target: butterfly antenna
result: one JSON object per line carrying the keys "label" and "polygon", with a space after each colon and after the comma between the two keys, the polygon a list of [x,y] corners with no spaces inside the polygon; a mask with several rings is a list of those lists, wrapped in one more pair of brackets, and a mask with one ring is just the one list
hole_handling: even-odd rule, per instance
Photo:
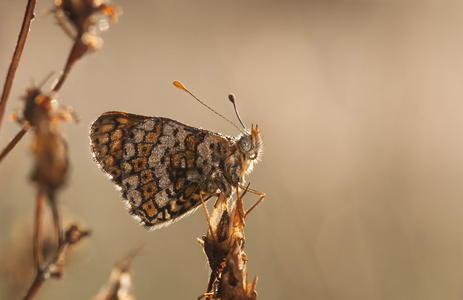
{"label": "butterfly antenna", "polygon": [[[189,94],[199,102],[213,112],[222,118],[227,121],[231,124],[241,132],[243,133],[241,129],[234,123],[210,107],[199,99],[193,94],[183,86],[183,84],[178,81],[174,81],[173,84],[178,88],[188,93]],[[229,100],[232,101],[235,107],[235,112],[236,110],[236,106],[234,100]],[[238,118],[244,128],[244,126],[241,120],[238,115]]]}
{"label": "butterfly antenna", "polygon": [[233,94],[229,94],[228,99],[229,97],[229,99],[233,104],[236,115],[243,128],[246,129],[246,128],[239,115],[236,104],[236,99],[234,95]]}

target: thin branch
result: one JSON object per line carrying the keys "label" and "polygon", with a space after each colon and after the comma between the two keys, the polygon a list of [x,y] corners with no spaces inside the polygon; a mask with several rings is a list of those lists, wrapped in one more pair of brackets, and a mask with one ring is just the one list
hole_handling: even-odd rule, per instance
{"label": "thin branch", "polygon": [[81,229],[76,225],[72,224],[66,231],[64,235],[62,244],[61,245],[53,256],[49,263],[44,266],[40,266],[36,271],[36,275],[32,283],[23,299],[24,300],[28,300],[32,299],[36,294],[42,285],[45,281],[51,278],[60,278],[62,275],[67,256],[74,245],[76,245],[83,238],[87,236],[90,232],[86,230]]}
{"label": "thin branch", "polygon": [[70,72],[72,68],[76,61],[80,59],[87,50],[87,48],[81,41],[81,35],[79,35],[75,38],[73,46],[71,50],[64,68],[57,82],[53,88],[53,92],[56,93],[59,91]]}
{"label": "thin branch", "polygon": [[131,294],[132,284],[132,278],[131,265],[134,258],[138,255],[142,248],[142,244],[132,250],[128,253],[117,259],[116,263],[112,269],[110,274],[110,278],[108,284],[101,289],[97,296],[92,298],[94,300],[133,300],[136,298]]}
{"label": "thin branch", "polygon": [[59,208],[57,204],[57,200],[55,199],[54,192],[53,192],[49,194],[49,202],[51,207],[54,225],[54,229],[56,242],[57,247],[60,247],[63,241],[63,232],[61,222],[61,218],[59,212]]}
{"label": "thin branch", "polygon": [[43,263],[42,246],[42,219],[44,202],[45,198],[45,194],[43,188],[39,187],[38,191],[36,207],[36,211],[34,223],[33,247],[33,255],[35,270],[39,270]]}
{"label": "thin branch", "polygon": [[28,127],[23,127],[18,133],[2,151],[1,150],[0,157],[0,163],[6,156],[15,146],[22,138],[26,133],[28,129]]}
{"label": "thin branch", "polygon": [[33,282],[32,282],[31,286],[24,297],[23,300],[28,300],[33,299],[42,285],[45,280],[43,276],[36,275]]}
{"label": "thin branch", "polygon": [[34,12],[35,8],[36,0],[28,0],[26,10],[21,29],[13,56],[7,75],[1,99],[0,100],[0,129],[2,124],[2,123],[7,101],[11,88],[15,74],[19,64],[31,23],[34,17]]}

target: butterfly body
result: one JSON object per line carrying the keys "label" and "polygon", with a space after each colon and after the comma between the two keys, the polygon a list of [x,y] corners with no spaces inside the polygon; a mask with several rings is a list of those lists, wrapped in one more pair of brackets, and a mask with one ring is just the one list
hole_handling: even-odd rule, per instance
{"label": "butterfly body", "polygon": [[257,126],[237,137],[231,137],[189,126],[168,118],[143,116],[121,112],[107,112],[100,116],[92,125],[90,133],[92,151],[95,159],[105,173],[111,176],[114,183],[121,189],[123,198],[128,201],[131,213],[139,219],[144,226],[153,229],[169,225],[174,221],[194,211],[201,203],[201,197],[207,201],[220,190],[228,196],[232,194],[236,186],[244,184],[244,175],[251,170],[261,153],[262,147],[262,138]]}

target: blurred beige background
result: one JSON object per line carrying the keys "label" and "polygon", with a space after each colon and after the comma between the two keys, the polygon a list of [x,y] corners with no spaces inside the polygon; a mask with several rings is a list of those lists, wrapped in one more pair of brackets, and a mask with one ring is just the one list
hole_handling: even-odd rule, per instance
{"label": "blurred beige background", "polygon": [[[245,125],[259,124],[264,135],[265,149],[263,160],[247,178],[255,189],[265,192],[268,198],[246,219],[246,248],[249,276],[259,275],[257,289],[260,299],[460,299],[462,278],[463,121],[463,3],[459,1],[227,1],[210,0],[188,1],[118,0],[124,12],[119,22],[102,35],[105,42],[102,50],[79,61],[59,94],[60,104],[72,106],[81,117],[81,125],[66,124],[72,166],[69,182],[59,195],[67,222],[76,221],[94,232],[72,255],[63,280],[46,282],[36,299],[90,299],[105,284],[115,258],[141,243],[146,245],[134,262],[134,293],[138,299],[194,299],[205,290],[208,277],[206,259],[195,239],[206,233],[205,213],[200,211],[165,229],[147,232],[127,214],[118,192],[93,161],[89,150],[88,127],[104,111],[115,110],[173,118],[188,124],[231,135],[238,134],[235,129],[173,86],[171,81],[179,80],[206,103],[229,118],[236,120],[226,94],[234,92]],[[0,249],[5,249],[29,235],[36,191],[28,180],[31,164],[28,135],[0,166]],[[52,1],[40,1],[7,108],[7,114],[22,106],[19,99],[32,81],[39,82],[51,71],[60,72],[72,43],[51,18],[40,13],[52,5]],[[0,0],[0,76],[2,85],[18,34],[26,1]],[[18,124],[5,122],[0,133],[0,144],[2,148],[18,130]],[[2,276],[0,290],[5,293],[9,284]],[[246,197],[249,206],[254,197]]]}

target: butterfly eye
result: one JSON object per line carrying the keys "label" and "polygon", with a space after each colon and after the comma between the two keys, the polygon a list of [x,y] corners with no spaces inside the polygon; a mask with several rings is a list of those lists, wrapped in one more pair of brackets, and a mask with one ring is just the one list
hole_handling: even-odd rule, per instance
{"label": "butterfly eye", "polygon": [[239,141],[240,145],[245,152],[246,150],[246,152],[251,150],[251,141],[249,137],[247,136],[243,136]]}
{"label": "butterfly eye", "polygon": [[257,153],[255,153],[251,155],[250,158],[251,160],[255,160],[257,157],[258,156]]}

